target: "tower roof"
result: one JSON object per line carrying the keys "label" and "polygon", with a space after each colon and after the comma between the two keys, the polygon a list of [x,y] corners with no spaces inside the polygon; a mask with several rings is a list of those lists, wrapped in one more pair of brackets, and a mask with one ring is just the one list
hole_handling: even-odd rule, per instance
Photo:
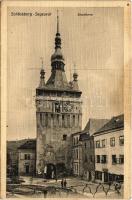
{"label": "tower roof", "polygon": [[61,50],[61,40],[59,22],[59,16],[57,11],[57,28],[55,38],[55,50],[51,57],[51,74],[47,82],[45,84],[44,78],[45,80],[45,73],[44,69],[41,70],[40,75],[40,79],[41,79],[39,87],[36,89],[39,91],[43,89],[43,90],[48,91],[48,90],[53,91],[68,92],[73,93],[77,93],[81,94],[81,92],[78,87],[77,78],[78,75],[75,73],[73,77],[74,80],[69,83],[67,80],[64,68],[65,64],[64,61],[64,57]]}
{"label": "tower roof", "polygon": [[57,30],[55,40],[55,51],[51,57],[51,61],[52,69],[56,69],[57,67],[57,69],[64,70],[64,57],[61,51],[61,37],[59,31],[59,21],[58,10],[57,13]]}

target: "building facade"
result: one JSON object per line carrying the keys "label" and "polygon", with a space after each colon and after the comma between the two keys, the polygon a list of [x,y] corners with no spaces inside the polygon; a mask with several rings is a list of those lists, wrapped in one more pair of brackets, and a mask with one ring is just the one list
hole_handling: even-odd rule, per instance
{"label": "building facade", "polygon": [[36,169],[36,141],[35,139],[33,140],[30,139],[18,148],[18,169],[19,175],[31,175],[31,176],[35,175]]}
{"label": "building facade", "polygon": [[18,167],[19,159],[18,148],[29,140],[25,139],[22,139],[24,140],[7,141],[7,176],[11,177],[12,176],[18,175]]}
{"label": "building facade", "polygon": [[95,177],[96,181],[103,182],[123,181],[124,177],[124,117],[125,116],[121,115],[120,116],[114,117],[103,127],[98,131],[94,134],[95,154]]}
{"label": "building facade", "polygon": [[82,143],[80,141],[80,136],[81,132],[77,132],[77,133],[72,134],[72,165],[73,175],[76,176],[82,176],[83,172],[82,171]]}
{"label": "building facade", "polygon": [[80,139],[82,143],[82,163],[83,179],[90,181],[94,181],[95,177],[95,159],[94,142],[94,137],[87,133],[83,133],[85,134],[80,135]]}
{"label": "building facade", "polygon": [[43,68],[41,69],[40,76],[40,84],[36,91],[36,110],[37,132],[37,136],[36,159],[36,173],[41,174],[48,169],[50,165],[51,167],[55,174],[56,165],[60,166],[64,166],[68,169],[71,169],[71,144],[72,146],[71,139],[71,134],[80,131],[82,127],[82,108],[81,93],[83,93],[79,90],[78,83],[78,77],[77,73],[73,73],[73,81],[68,82],[66,77],[65,70],[65,64],[64,57],[61,51],[61,38],[59,30],[59,18],[57,15],[57,31],[55,39],[55,51],[51,57],[51,74],[47,82],[45,82],[45,72]]}
{"label": "building facade", "polygon": [[80,176],[84,179],[90,181],[94,181],[95,175],[95,156],[94,139],[93,134],[98,130],[105,124],[109,121],[106,119],[89,119],[84,129],[80,132],[79,132],[72,134],[72,143],[73,141],[72,148],[72,158],[73,174],[79,176]]}

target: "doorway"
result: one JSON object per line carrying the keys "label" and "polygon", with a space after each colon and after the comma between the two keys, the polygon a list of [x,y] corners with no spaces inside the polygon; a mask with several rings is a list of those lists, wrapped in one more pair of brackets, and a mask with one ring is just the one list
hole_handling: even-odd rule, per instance
{"label": "doorway", "polygon": [[26,174],[29,174],[29,165],[27,165],[25,166]]}
{"label": "doorway", "polygon": [[56,168],[54,164],[50,163],[48,165],[47,163],[47,167],[46,178],[48,179],[52,179],[56,177]]}
{"label": "doorway", "polygon": [[108,173],[106,172],[104,172],[104,182],[108,182]]}

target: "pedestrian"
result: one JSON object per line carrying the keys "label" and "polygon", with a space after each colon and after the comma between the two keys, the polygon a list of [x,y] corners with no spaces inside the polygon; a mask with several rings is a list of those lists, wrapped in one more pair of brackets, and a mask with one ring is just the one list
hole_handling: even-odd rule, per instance
{"label": "pedestrian", "polygon": [[44,196],[45,199],[47,196],[47,190],[43,190]]}
{"label": "pedestrian", "polygon": [[67,182],[65,178],[64,184],[64,188],[66,188],[67,184]]}
{"label": "pedestrian", "polygon": [[63,178],[61,181],[61,186],[63,189],[64,183]]}
{"label": "pedestrian", "polygon": [[51,177],[53,180],[54,176],[54,171],[52,170]]}

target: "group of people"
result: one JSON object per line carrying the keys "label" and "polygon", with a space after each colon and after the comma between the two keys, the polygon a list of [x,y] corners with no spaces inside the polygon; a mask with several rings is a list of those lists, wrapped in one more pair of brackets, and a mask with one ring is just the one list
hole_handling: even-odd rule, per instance
{"label": "group of people", "polygon": [[62,188],[66,188],[67,187],[67,183],[66,179],[62,179],[61,182],[61,186]]}

